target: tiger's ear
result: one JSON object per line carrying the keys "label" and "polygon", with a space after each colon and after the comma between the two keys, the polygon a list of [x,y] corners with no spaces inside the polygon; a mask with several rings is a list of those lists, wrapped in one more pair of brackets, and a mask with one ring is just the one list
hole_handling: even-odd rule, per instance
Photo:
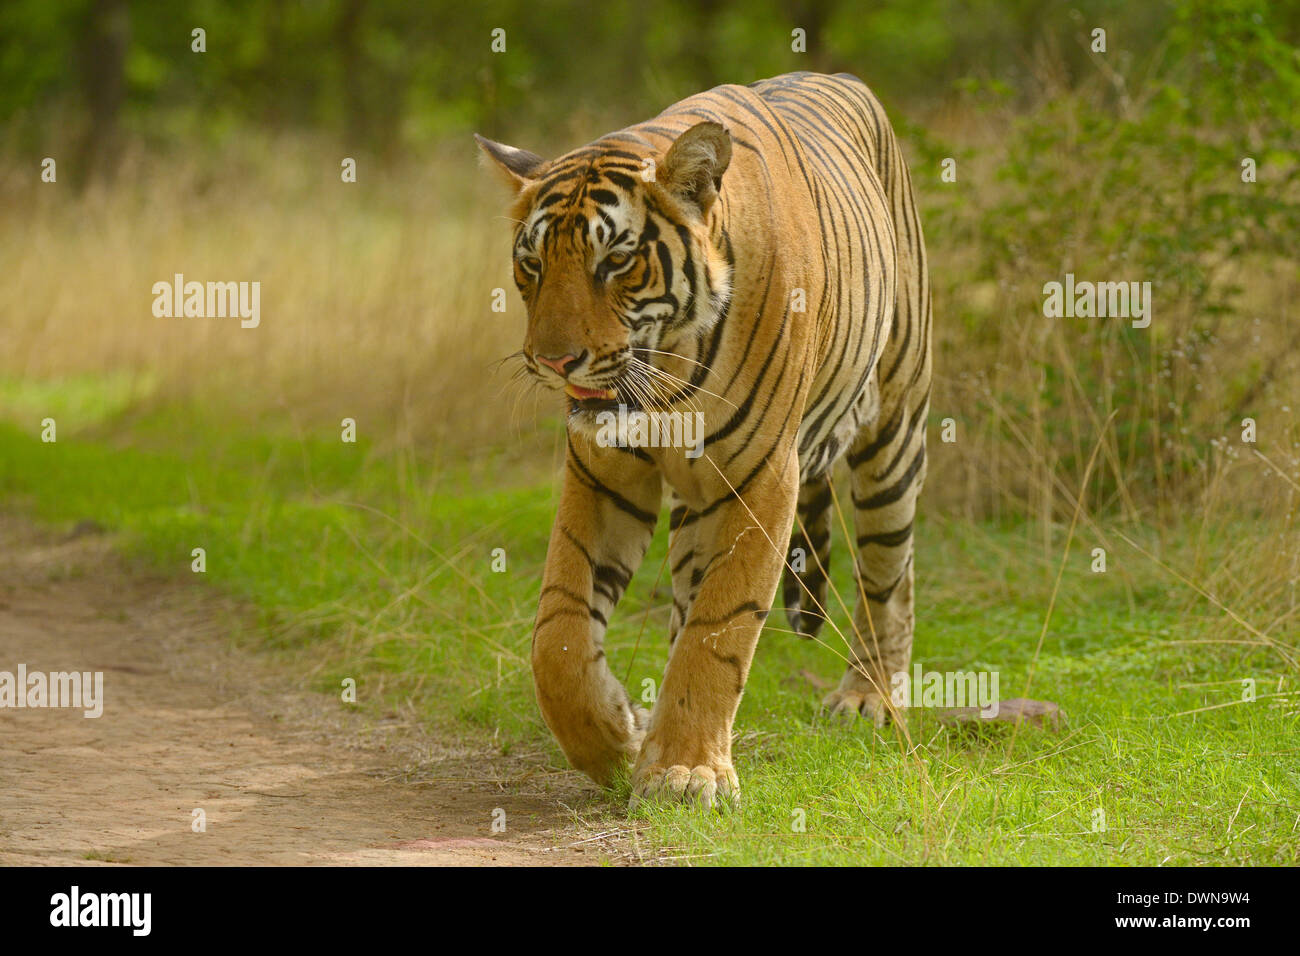
{"label": "tiger's ear", "polygon": [[674,195],[698,208],[701,214],[705,214],[716,199],[721,186],[721,179],[731,160],[732,146],[728,131],[717,122],[705,121],[692,126],[680,135],[672,145],[659,168],[658,181]]}
{"label": "tiger's ear", "polygon": [[547,162],[540,157],[530,152],[492,141],[474,133],[474,138],[484,154],[499,171],[507,185],[517,193],[539,177]]}

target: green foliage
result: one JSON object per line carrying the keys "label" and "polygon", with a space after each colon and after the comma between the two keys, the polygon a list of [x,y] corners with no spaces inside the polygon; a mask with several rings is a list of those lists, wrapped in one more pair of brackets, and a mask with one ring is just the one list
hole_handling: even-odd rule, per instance
{"label": "green foliage", "polygon": [[[1174,20],[1148,70],[1105,65],[1091,82],[1060,90],[1013,121],[998,173],[999,187],[961,216],[955,206],[935,225],[965,230],[979,256],[978,275],[998,281],[1007,309],[1021,318],[1009,325],[993,315],[974,333],[992,345],[1009,342],[1005,332],[1050,322],[1068,323],[1068,356],[1044,343],[1038,410],[1046,443],[1069,473],[1080,475],[1091,445],[1070,441],[1078,426],[1080,405],[1098,404],[1098,419],[1117,409],[1115,432],[1131,482],[1149,487],[1172,485],[1203,466],[1214,438],[1241,416],[1254,413],[1270,378],[1256,359],[1259,341],[1242,294],[1261,289],[1271,275],[1294,275],[1294,252],[1300,241],[1300,51],[1280,38],[1289,27],[1277,6],[1258,0],[1224,3],[1184,0],[1173,6]],[[1068,271],[1081,281],[1150,281],[1155,324],[1142,331],[1121,320],[1041,319],[1044,282],[1061,281]],[[968,93],[991,107],[1005,99],[1006,88],[970,83]],[[1300,338],[1275,325],[1283,361],[1300,347]],[[1102,474],[1095,488],[1099,502],[1116,496],[1114,475]],[[1256,182],[1243,182],[1243,160],[1254,160]],[[1023,391],[1002,397],[1009,406],[1029,398]],[[1285,321],[1285,304],[1279,302],[1271,321]]]}
{"label": "green foliage", "polygon": [[[1068,10],[1048,0],[894,0],[869,4],[841,0],[650,0],[636,4],[494,0],[469,5],[443,0],[414,5],[400,0],[331,0],[327,2],[180,0],[9,0],[0,14],[0,123],[16,120],[25,137],[48,137],[51,112],[78,114],[95,108],[118,112],[132,131],[165,140],[176,135],[221,137],[246,124],[324,131],[353,145],[381,151],[474,127],[499,135],[511,130],[540,136],[580,114],[620,125],[700,89],[800,69],[858,73],[891,102],[917,103],[946,93],[957,79],[971,75],[995,78],[1030,96],[1035,50],[1050,50],[1068,75],[1087,70],[1087,54],[1078,41],[1081,24],[1104,22],[1118,36],[1151,38],[1168,28],[1170,10],[1162,4],[1127,4],[1113,0],[1087,0]],[[120,37],[125,46],[91,71],[82,70],[87,51],[106,38]],[[126,78],[122,102],[96,102],[95,92],[114,71]],[[191,29],[207,31],[207,53],[191,52]],[[506,52],[493,53],[490,44],[494,29],[505,30]],[[791,49],[795,29],[805,31],[806,53]],[[1130,50],[1145,51],[1149,43],[1129,42]]]}

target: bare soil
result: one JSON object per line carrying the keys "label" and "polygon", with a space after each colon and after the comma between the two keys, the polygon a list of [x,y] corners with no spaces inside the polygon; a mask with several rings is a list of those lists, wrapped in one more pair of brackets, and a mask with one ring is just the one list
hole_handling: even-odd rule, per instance
{"label": "bare soil", "polygon": [[[61,534],[36,528],[21,519],[0,514],[0,672],[103,671],[104,715],[86,719],[81,709],[0,709],[0,865],[109,864],[148,865],[559,865],[644,862],[629,823],[611,824],[604,796],[577,774],[549,769],[544,761],[505,757],[458,742],[432,739],[413,719],[368,716],[334,698],[301,692],[301,673],[270,655],[240,649],[231,637],[241,610],[206,588],[146,574],[117,556],[112,540],[92,525]],[[493,833],[494,811],[504,811],[505,833]],[[195,809],[205,812],[205,832],[192,829]]]}

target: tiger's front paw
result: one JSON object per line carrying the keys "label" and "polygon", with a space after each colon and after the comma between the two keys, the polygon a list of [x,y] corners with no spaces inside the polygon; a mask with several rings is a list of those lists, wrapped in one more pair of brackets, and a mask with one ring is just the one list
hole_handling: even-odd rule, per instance
{"label": "tiger's front paw", "polygon": [[540,697],[543,715],[572,766],[602,786],[612,786],[628,766],[639,759],[650,719],[649,711],[625,701],[611,700],[607,706],[595,710],[569,706],[555,706],[553,699]]}
{"label": "tiger's front paw", "polygon": [[643,800],[657,800],[694,803],[709,810],[724,803],[738,807],[740,798],[738,777],[730,764],[718,763],[714,764],[702,764],[691,767],[684,764],[653,764],[636,768],[633,777],[633,790],[629,805],[632,810]]}

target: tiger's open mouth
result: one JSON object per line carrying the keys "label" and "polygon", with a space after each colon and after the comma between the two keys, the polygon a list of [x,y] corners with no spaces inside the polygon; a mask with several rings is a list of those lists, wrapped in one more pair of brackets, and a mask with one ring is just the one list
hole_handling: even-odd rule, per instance
{"label": "tiger's open mouth", "polygon": [[579,401],[598,400],[612,401],[617,398],[617,393],[610,389],[589,389],[569,383],[565,385],[564,390],[567,395]]}
{"label": "tiger's open mouth", "polygon": [[612,389],[589,389],[569,383],[565,385],[564,392],[570,398],[572,407],[586,411],[598,411],[616,408],[618,401],[618,392]]}

